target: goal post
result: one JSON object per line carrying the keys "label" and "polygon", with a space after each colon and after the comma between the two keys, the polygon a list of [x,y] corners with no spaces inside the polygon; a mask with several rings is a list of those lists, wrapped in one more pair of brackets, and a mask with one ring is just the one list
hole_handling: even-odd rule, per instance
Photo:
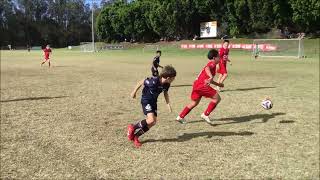
{"label": "goal post", "polygon": [[298,38],[300,39],[254,39],[253,42],[253,48],[252,55],[255,57],[271,57],[282,58],[280,57],[289,58],[303,58],[304,56],[304,50],[303,39]]}

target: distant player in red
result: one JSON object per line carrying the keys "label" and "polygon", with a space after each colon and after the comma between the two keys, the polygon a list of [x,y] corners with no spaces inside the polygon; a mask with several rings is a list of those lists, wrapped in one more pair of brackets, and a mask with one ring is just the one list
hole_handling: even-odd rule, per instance
{"label": "distant player in red", "polygon": [[[229,40],[224,40],[222,48],[219,51],[220,62],[219,63],[219,67],[218,71],[219,75],[217,82],[222,84],[227,77],[228,76],[227,71],[227,61],[228,63],[229,61],[231,66],[232,64],[230,60],[228,57],[229,53],[229,47],[228,49],[229,44]],[[220,91],[220,87],[218,85],[217,90]]]}
{"label": "distant player in red", "polygon": [[207,108],[201,116],[202,119],[211,124],[212,123],[209,117],[210,113],[214,110],[221,99],[220,96],[215,89],[214,89],[209,85],[212,84],[222,87],[225,86],[221,83],[218,83],[214,81],[213,80],[214,76],[216,73],[216,66],[219,62],[219,58],[218,51],[214,49],[213,49],[208,52],[208,57],[209,61],[207,64],[200,73],[195,81],[194,80],[191,96],[191,103],[187,105],[176,119],[179,122],[183,124],[187,122],[183,119],[192,109],[198,105],[202,97],[210,98],[211,100]]}
{"label": "distant player in red", "polygon": [[44,50],[43,48],[44,55],[44,59],[42,63],[41,62],[41,66],[46,62],[48,61],[49,67],[51,66],[50,59],[49,57],[52,52],[52,50],[51,50],[49,45],[48,44]]}

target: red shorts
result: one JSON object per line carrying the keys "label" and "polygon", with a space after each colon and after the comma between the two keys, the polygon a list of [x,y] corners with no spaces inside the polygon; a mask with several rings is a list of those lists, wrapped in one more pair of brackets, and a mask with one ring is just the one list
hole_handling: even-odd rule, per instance
{"label": "red shorts", "polygon": [[227,70],[226,65],[227,64],[221,63],[219,65],[218,73],[221,74],[227,74]]}
{"label": "red shorts", "polygon": [[45,57],[45,59],[46,61],[50,59],[49,57]]}
{"label": "red shorts", "polygon": [[196,83],[195,85],[194,83],[193,88],[191,95],[191,99],[195,101],[199,99],[203,96],[207,98],[211,98],[212,97],[217,93],[215,89],[214,89],[210,86],[200,85],[202,86],[196,86]]}

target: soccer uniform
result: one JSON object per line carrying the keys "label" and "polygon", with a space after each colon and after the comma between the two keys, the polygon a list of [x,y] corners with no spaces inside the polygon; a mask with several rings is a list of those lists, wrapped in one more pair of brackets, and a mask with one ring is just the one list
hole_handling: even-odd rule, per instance
{"label": "soccer uniform", "polygon": [[44,50],[43,48],[45,59],[46,60],[50,59],[49,58],[50,53],[52,52],[50,48],[49,49],[45,48]]}
{"label": "soccer uniform", "polygon": [[160,57],[156,56],[157,57],[154,57],[153,61],[153,65],[151,69],[152,75],[153,76],[159,76],[158,68],[159,66],[160,61]]}
{"label": "soccer uniform", "polygon": [[212,97],[216,94],[216,90],[215,90],[210,86],[205,83],[205,79],[206,81],[209,77],[206,72],[204,68],[209,67],[211,73],[213,78],[216,73],[216,63],[215,65],[214,61],[209,61],[207,64],[200,73],[196,80],[194,81],[193,85],[193,89],[191,95],[191,99],[195,101],[199,99],[203,96],[209,98],[207,97]]}
{"label": "soccer uniform", "polygon": [[156,117],[157,115],[157,99],[160,93],[162,92],[166,92],[169,90],[170,86],[171,85],[167,83],[163,84],[160,83],[160,77],[151,77],[144,80],[144,87],[142,91],[141,103],[144,114],[146,115],[149,113],[154,113]]}
{"label": "soccer uniform", "polygon": [[227,63],[229,51],[228,47],[227,49],[221,48],[219,51],[220,62],[219,63],[219,68],[218,73],[221,74],[227,74]]}

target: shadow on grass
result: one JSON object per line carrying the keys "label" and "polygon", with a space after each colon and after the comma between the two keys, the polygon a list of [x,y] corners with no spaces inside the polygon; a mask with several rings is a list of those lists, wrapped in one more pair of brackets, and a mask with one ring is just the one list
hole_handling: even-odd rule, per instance
{"label": "shadow on grass", "polygon": [[[214,123],[218,121],[231,121],[233,122],[228,122],[220,124],[212,124],[212,126],[215,126],[229,124],[240,123],[247,122],[258,119],[262,119],[263,124],[271,119],[276,117],[277,116],[284,115],[287,113],[277,112],[279,113],[265,114],[259,114],[251,115],[236,117],[225,118],[217,119],[213,119],[213,121]],[[187,123],[191,123],[206,122],[203,120],[198,120],[196,121],[191,121]]]}
{"label": "shadow on grass", "polygon": [[190,84],[185,84],[183,85],[173,85],[169,87],[190,87],[194,85]]}
{"label": "shadow on grass", "polygon": [[[227,88],[227,90],[223,90],[223,92],[232,91],[246,91],[255,90],[264,89],[277,88],[275,87],[255,87],[251,88],[246,88],[232,89],[228,90]],[[170,87],[190,87],[194,85],[191,84],[184,84],[180,85],[173,85]]]}
{"label": "shadow on grass", "polygon": [[294,123],[296,121],[290,120],[281,120],[283,121],[279,121],[279,123]]}
{"label": "shadow on grass", "polygon": [[49,99],[62,98],[69,97],[67,96],[59,96],[55,97],[36,97],[22,98],[7,100],[1,100],[0,102],[6,102],[21,101],[25,101],[40,100]]}
{"label": "shadow on grass", "polygon": [[271,86],[273,87],[260,87],[246,88],[233,89],[229,90],[228,89],[224,90],[223,91],[223,92],[232,91],[246,91],[255,90],[264,89],[277,88],[275,87]]}
{"label": "shadow on grass", "polygon": [[242,132],[207,132],[189,133],[184,133],[183,135],[176,137],[178,138],[164,139],[149,139],[141,142],[144,143],[161,142],[182,142],[190,140],[194,138],[200,137],[204,137],[211,138],[215,136],[249,136],[254,134],[253,132],[246,131]]}

